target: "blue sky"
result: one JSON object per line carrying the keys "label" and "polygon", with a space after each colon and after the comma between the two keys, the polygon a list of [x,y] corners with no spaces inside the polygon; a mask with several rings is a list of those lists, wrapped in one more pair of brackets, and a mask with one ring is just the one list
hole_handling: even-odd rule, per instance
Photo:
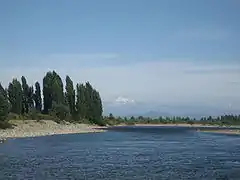
{"label": "blue sky", "polygon": [[240,22],[240,2],[236,0],[180,0],[120,0],[116,1],[110,0],[73,0],[69,1],[57,0],[43,0],[39,1],[25,0],[21,1],[15,0],[1,2],[0,9],[0,55],[1,67],[0,74],[2,83],[6,85],[13,77],[27,76],[30,83],[41,79],[46,71],[53,69],[57,70],[63,77],[68,73],[75,82],[90,80],[100,92],[104,101],[112,103],[118,96],[149,104],[155,103],[159,105],[198,105],[223,109],[224,112],[230,109],[239,110],[240,102]]}

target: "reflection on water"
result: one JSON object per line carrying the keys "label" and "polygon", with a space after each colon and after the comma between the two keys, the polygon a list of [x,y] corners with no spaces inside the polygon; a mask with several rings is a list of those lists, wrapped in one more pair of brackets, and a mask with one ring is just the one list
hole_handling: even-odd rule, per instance
{"label": "reflection on water", "polygon": [[204,133],[198,132],[191,128],[169,127],[127,127],[115,129],[105,133],[82,134],[76,135],[60,135],[45,137],[14,139],[0,145],[0,179],[37,179],[41,180],[54,179],[85,179],[89,180],[104,179],[134,179],[138,180],[153,179],[201,179],[205,180],[222,179],[240,179],[240,136],[225,135]]}

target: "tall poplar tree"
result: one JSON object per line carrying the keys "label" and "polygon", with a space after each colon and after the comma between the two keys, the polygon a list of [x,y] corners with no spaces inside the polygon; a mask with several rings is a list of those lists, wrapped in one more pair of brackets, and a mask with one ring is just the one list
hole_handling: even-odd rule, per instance
{"label": "tall poplar tree", "polygon": [[52,82],[53,76],[52,72],[47,72],[47,73],[43,79],[43,96],[44,108],[44,112],[47,114],[52,107],[53,96],[52,89]]}
{"label": "tall poplar tree", "polygon": [[0,83],[0,121],[2,121],[6,120],[7,117],[10,109],[10,105],[7,98],[7,93]]}
{"label": "tall poplar tree", "polygon": [[86,103],[85,92],[85,86],[82,84],[77,84],[76,89],[77,89],[77,93],[76,108],[77,113],[79,118],[83,119],[87,118],[86,115],[86,105],[87,101]]}
{"label": "tall poplar tree", "polygon": [[41,83],[37,82],[35,84],[34,102],[35,102],[35,109],[40,112],[42,111],[42,102],[41,91],[40,84]]}
{"label": "tall poplar tree", "polygon": [[18,114],[21,114],[22,112],[22,105],[23,105],[22,101],[23,97],[23,93],[21,84],[17,79],[13,79],[11,83],[9,83],[8,90],[8,94],[9,100],[11,104],[11,112]]}
{"label": "tall poplar tree", "polygon": [[23,115],[24,113],[28,113],[29,111],[28,95],[29,87],[27,83],[27,81],[25,77],[23,76],[21,77],[22,85],[22,89],[23,93],[22,98],[22,111]]}
{"label": "tall poplar tree", "polygon": [[65,95],[66,93],[66,100],[69,107],[71,116],[74,117],[76,115],[75,100],[75,92],[73,84],[73,82],[69,76],[67,74],[66,79],[66,84],[65,88],[66,92]]}
{"label": "tall poplar tree", "polygon": [[33,86],[30,86],[28,90],[28,92],[27,101],[29,110],[33,109],[34,107],[34,90]]}

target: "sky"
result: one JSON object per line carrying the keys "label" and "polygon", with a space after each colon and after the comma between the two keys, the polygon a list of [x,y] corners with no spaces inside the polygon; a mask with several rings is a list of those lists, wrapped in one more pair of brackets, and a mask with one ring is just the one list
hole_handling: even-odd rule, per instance
{"label": "sky", "polygon": [[45,73],[50,70],[56,70],[64,78],[69,74],[75,83],[89,81],[98,89],[105,104],[118,103],[122,100],[122,104],[129,103],[133,104],[144,103],[148,108],[153,104],[157,107],[167,106],[172,107],[195,107],[195,111],[200,107],[218,109],[223,112],[240,112],[240,12],[240,1],[236,0],[150,0],[100,0],[43,0],[39,1],[25,0],[10,0],[1,2],[0,9],[0,81],[6,87],[13,77],[19,78],[24,74],[30,84],[42,80]]}

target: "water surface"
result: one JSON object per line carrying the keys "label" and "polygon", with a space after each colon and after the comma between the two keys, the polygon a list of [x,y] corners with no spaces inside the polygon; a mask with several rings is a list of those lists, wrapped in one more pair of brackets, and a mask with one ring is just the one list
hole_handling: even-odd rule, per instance
{"label": "water surface", "polygon": [[45,180],[60,179],[113,180],[115,179],[120,180],[131,179],[142,180],[167,179],[171,180],[188,179],[192,180],[197,179],[209,180],[220,179],[240,179],[240,136],[205,133],[198,132],[191,128],[171,127],[127,127],[123,128],[113,129],[111,131],[103,133],[96,133],[48,136],[44,137],[12,139],[5,143],[0,145],[0,179],[34,179]]}

